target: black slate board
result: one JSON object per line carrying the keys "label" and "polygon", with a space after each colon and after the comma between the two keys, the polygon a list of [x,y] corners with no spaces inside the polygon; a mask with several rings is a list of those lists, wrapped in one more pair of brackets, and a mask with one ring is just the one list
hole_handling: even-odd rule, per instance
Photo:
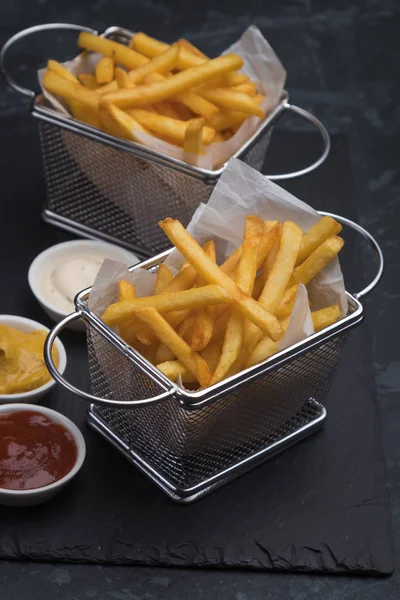
{"label": "black slate board", "polygon": [[[0,512],[0,557],[12,559],[178,566],[221,567],[363,574],[388,574],[393,568],[390,515],[385,496],[385,470],[381,447],[372,364],[365,330],[362,326],[351,335],[328,400],[328,419],[324,430],[193,505],[183,506],[173,504],[151,483],[84,424],[86,406],[59,388],[49,396],[48,403],[69,416],[83,428],[87,443],[87,458],[83,468],[72,484],[50,503],[31,509],[2,508]],[[19,133],[19,146],[27,156],[21,156],[12,144],[9,157],[0,157],[1,167],[17,170],[15,158],[26,159],[27,174],[23,182],[14,178],[15,193],[26,186],[34,192],[23,213],[7,208],[7,220],[0,222],[0,239],[5,243],[12,243],[10,232],[16,224],[26,235],[20,241],[12,291],[1,299],[0,312],[17,312],[46,321],[27,293],[24,267],[38,250],[67,237],[40,223],[36,216],[42,185],[37,162],[28,160],[34,151],[35,139],[27,122],[10,119],[10,130]],[[319,208],[324,208],[321,196],[331,209],[349,215],[348,205],[351,180],[347,168],[345,139],[335,140],[330,169],[326,166],[307,183],[305,178],[290,184],[291,190]],[[88,384],[83,338],[68,332],[64,337],[70,360],[67,376],[82,386]],[[300,157],[314,144],[314,137],[307,134],[286,134],[277,139],[277,152],[289,147]],[[351,265],[356,249],[350,239],[347,251],[347,264]],[[2,276],[6,274],[6,266],[1,264]]]}

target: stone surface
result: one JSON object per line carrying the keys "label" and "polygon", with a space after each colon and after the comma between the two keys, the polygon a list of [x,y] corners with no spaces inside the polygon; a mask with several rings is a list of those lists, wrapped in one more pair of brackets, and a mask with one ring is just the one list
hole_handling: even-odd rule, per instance
{"label": "stone surface", "polygon": [[[398,139],[400,124],[398,65],[398,33],[400,20],[398,0],[358,0],[350,4],[342,0],[329,3],[322,0],[296,0],[263,2],[259,0],[193,3],[182,0],[109,0],[79,1],[22,0],[0,4],[0,42],[16,31],[36,23],[59,21],[85,24],[100,30],[112,24],[143,30],[168,41],[180,36],[186,36],[210,54],[216,54],[232,42],[248,24],[256,23],[271,42],[288,70],[288,86],[293,101],[318,115],[331,131],[346,134],[349,144],[356,191],[354,201],[361,222],[375,232],[386,255],[386,273],[383,284],[368,302],[368,325],[372,336],[379,397],[382,408],[382,425],[395,532],[400,538],[400,447],[397,440],[400,418],[398,403],[400,384],[398,307],[400,288],[396,265],[399,247],[399,219],[396,206],[399,192]],[[251,600],[263,598],[308,600],[312,598],[356,600],[395,599],[399,597],[400,569],[389,579],[370,579],[276,575],[241,572],[193,571],[183,570],[20,563],[0,563],[0,590],[2,599],[56,597],[62,600],[106,599],[125,600],[140,600],[156,598],[231,598],[237,600]],[[73,44],[66,45],[62,36],[57,35],[35,44],[34,53],[28,44],[21,44],[11,64],[14,76],[27,81],[35,66],[49,55],[61,59],[73,54]],[[14,113],[21,114],[27,109],[27,101],[2,85],[0,95],[0,120]],[[15,294],[16,304],[22,308],[26,301],[27,290],[13,290],[13,277],[11,272],[8,289]],[[301,129],[303,123],[286,117],[279,128]],[[2,152],[7,152],[8,139],[0,141]],[[39,239],[37,248],[32,248],[32,257],[41,249]],[[8,181],[7,190],[12,197],[13,185]],[[399,569],[399,547],[397,543],[397,565]],[[2,173],[3,181],[7,181],[7,173]],[[7,198],[3,197],[3,206],[7,206]]]}

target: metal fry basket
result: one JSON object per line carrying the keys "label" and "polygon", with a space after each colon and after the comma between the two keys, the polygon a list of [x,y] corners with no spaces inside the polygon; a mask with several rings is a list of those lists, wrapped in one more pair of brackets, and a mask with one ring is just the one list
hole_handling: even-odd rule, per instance
{"label": "metal fry basket", "polygon": [[[89,28],[67,24],[47,24],[29,28],[18,33],[7,41],[0,52],[0,67],[9,85],[32,100],[31,113],[39,122],[40,139],[47,189],[47,202],[43,212],[44,220],[62,228],[89,238],[99,238],[120,244],[144,257],[154,256],[168,247],[168,241],[156,224],[167,216],[179,219],[186,226],[201,202],[207,202],[225,166],[212,171],[195,167],[132,142],[126,142],[57,112],[48,104],[42,94],[37,94],[15,82],[6,71],[4,63],[7,52],[18,41],[29,35],[58,29],[99,33]],[[292,173],[267,176],[271,179],[280,180],[300,176],[317,168],[327,157],[330,147],[329,135],[320,121],[303,109],[289,103],[288,94],[284,92],[278,106],[261,124],[256,132],[234,155],[257,170],[261,169],[275,123],[284,112],[291,111],[306,119],[315,126],[322,136],[324,146],[320,158],[308,167]],[[101,35],[127,45],[133,33],[119,27],[110,27]]]}
{"label": "metal fry basket", "polygon": [[[349,329],[363,320],[363,309],[360,299],[375,287],[383,273],[383,257],[378,244],[366,230],[351,221],[332,215],[336,219],[356,230],[373,246],[378,259],[378,272],[370,284],[358,294],[347,293],[348,315],[336,323],[257,365],[206,389],[195,392],[185,391],[172,382],[128,345],[88,308],[89,289],[79,293],[75,300],[76,311],[55,326],[48,336],[45,347],[46,363],[54,378],[66,388],[90,403],[88,418],[90,425],[160,487],[171,499],[181,502],[190,502],[213,490],[320,428],[327,414],[323,406],[334,376]],[[83,319],[86,324],[92,394],[81,391],[65,380],[57,370],[52,360],[51,350],[56,337],[66,325],[77,319]],[[169,251],[131,268],[155,269],[168,255]]]}

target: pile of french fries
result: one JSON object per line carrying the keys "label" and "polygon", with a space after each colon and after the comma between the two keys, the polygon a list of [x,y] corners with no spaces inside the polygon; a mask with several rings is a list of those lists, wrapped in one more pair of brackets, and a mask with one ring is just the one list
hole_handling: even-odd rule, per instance
{"label": "pile of french fries", "polygon": [[56,60],[49,60],[43,81],[43,87],[52,94],[63,98],[75,118],[91,126],[101,129],[111,135],[138,143],[137,132],[144,132],[177,146],[194,155],[203,155],[205,147],[213,142],[222,142],[230,138],[250,115],[255,115],[263,119],[264,113],[260,106],[264,96],[258,92],[257,84],[238,71],[243,67],[243,59],[234,53],[210,59],[187,40],[181,39],[170,46],[141,32],[133,35],[129,46],[88,33],[84,32],[79,35],[78,46],[86,51],[92,51],[102,55],[95,67],[93,74],[81,73],[76,76]]}
{"label": "pile of french fries", "polygon": [[[202,248],[177,220],[168,218],[158,223],[186,261],[175,277],[166,265],[160,264],[156,278],[154,295],[136,298],[135,286],[124,280],[119,281],[119,301],[107,307],[101,318],[110,327],[118,326],[120,336],[173,381],[179,380],[190,389],[205,388],[265,360],[277,352],[277,343],[284,335],[289,324],[299,285],[307,285],[340,251],[345,242],[338,235],[343,227],[330,216],[323,216],[306,234],[293,222],[264,221],[250,214],[246,219],[242,243],[221,265],[217,265],[214,241],[209,239]],[[337,321],[342,316],[338,304],[311,312],[315,332]]]}

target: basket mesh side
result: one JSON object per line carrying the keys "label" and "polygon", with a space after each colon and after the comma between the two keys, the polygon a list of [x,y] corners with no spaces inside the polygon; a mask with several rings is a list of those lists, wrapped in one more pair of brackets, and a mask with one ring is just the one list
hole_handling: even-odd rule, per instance
{"label": "basket mesh side", "polygon": [[[102,233],[140,249],[149,256],[157,254],[170,246],[170,242],[157,225],[158,221],[168,216],[179,219],[186,226],[199,204],[208,201],[214,186],[188,175],[151,161],[139,158],[128,152],[118,150],[52,124],[40,120],[39,125],[44,166],[47,185],[48,209],[58,215]],[[268,129],[241,159],[257,169],[261,168],[272,129]]]}
{"label": "basket mesh side", "polygon": [[[329,390],[341,353],[346,336],[342,335],[334,338],[250,382],[243,382],[227,395],[197,410],[189,411],[180,406],[174,398],[152,406],[128,410],[96,407],[95,412],[122,441],[135,451],[160,474],[178,488],[183,489],[197,484],[231,466],[238,461],[252,455],[306,422],[308,413],[305,409],[311,398],[323,403]],[[133,367],[128,360],[122,357],[126,364],[110,364],[107,380],[120,400],[138,397],[136,387],[141,385],[129,374]],[[104,385],[93,366],[90,373],[94,395],[104,394]],[[94,355],[100,352],[89,344],[92,365]]]}

